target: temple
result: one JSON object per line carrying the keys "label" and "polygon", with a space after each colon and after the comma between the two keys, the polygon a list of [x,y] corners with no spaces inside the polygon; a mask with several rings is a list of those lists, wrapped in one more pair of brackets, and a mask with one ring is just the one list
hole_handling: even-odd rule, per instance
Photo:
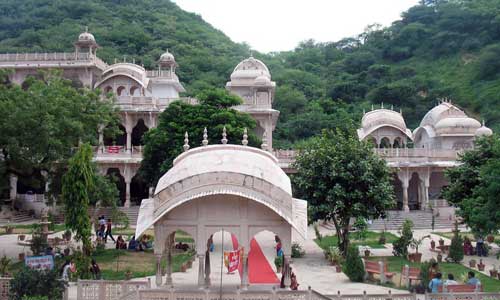
{"label": "temple", "polygon": [[[0,67],[14,70],[9,76],[11,82],[22,85],[28,76],[39,76],[38,70],[61,69],[64,77],[72,81],[74,86],[101,90],[107,94],[112,93],[121,118],[120,133],[115,139],[106,139],[102,133],[104,128],[99,128],[99,143],[94,148],[96,161],[102,174],[113,175],[119,179],[118,185],[122,207],[138,207],[144,199],[149,199],[154,189],[146,185],[136,174],[142,159],[143,136],[149,129],[157,126],[158,116],[172,101],[182,101],[196,105],[197,99],[179,96],[185,90],[176,73],[177,63],[173,54],[167,51],[159,57],[154,70],[148,70],[133,62],[119,62],[109,65],[97,56],[99,47],[94,36],[89,31],[80,34],[74,45],[74,51],[66,53],[28,53],[0,54]],[[443,171],[457,165],[458,155],[464,150],[474,147],[474,140],[478,137],[492,134],[492,130],[469,116],[461,109],[447,100],[443,100],[428,112],[422,120],[419,127],[412,131],[407,127],[402,113],[382,107],[368,112],[363,115],[358,133],[359,139],[373,143],[374,151],[386,160],[389,166],[397,170],[394,179],[398,211],[425,210],[431,207],[448,206],[441,194],[442,188],[448,184]],[[265,140],[267,154],[234,148],[234,152],[266,158],[262,163],[280,167],[284,173],[294,173],[293,163],[296,152],[292,150],[273,149],[273,132],[280,112],[272,108],[276,85],[271,79],[271,73],[263,62],[251,56],[238,64],[230,76],[225,89],[243,98],[243,104],[234,108],[252,115],[257,122],[256,133]],[[37,189],[21,184],[13,174],[10,178],[10,198],[22,202],[30,197],[35,199],[32,209],[39,210],[46,206],[44,194],[48,188]],[[210,155],[218,151],[200,150],[199,155]],[[156,187],[156,195],[161,195],[160,187]],[[238,202],[247,203],[243,199],[239,195]]]}

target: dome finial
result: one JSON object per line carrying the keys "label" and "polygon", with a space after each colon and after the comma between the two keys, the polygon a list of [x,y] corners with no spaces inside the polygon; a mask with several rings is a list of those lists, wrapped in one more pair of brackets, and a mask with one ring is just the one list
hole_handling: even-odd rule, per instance
{"label": "dome finial", "polygon": [[85,32],[88,33],[88,26],[85,26]]}
{"label": "dome finial", "polygon": [[226,127],[224,125],[222,135],[222,141],[221,139],[222,144],[227,144],[228,140],[227,139]]}
{"label": "dome finial", "polygon": [[261,149],[266,151],[268,150],[267,137],[266,131],[263,132],[262,140]]}
{"label": "dome finial", "polygon": [[184,139],[184,143],[183,147],[184,151],[188,151],[190,147],[189,144],[188,132],[186,130],[184,137],[185,137]]}
{"label": "dome finial", "polygon": [[391,105],[391,110],[394,110],[394,108],[392,104]]}
{"label": "dome finial", "polygon": [[381,109],[384,109],[384,105],[382,101],[381,104]]}
{"label": "dome finial", "polygon": [[207,129],[205,126],[203,133],[203,138],[202,142],[203,146],[207,146],[208,144],[208,138]]}
{"label": "dome finial", "polygon": [[366,113],[365,109],[363,107],[363,115],[367,114]]}
{"label": "dome finial", "polygon": [[248,137],[247,133],[248,133],[246,126],[244,129],[243,139],[242,142],[243,146],[247,146],[248,144]]}

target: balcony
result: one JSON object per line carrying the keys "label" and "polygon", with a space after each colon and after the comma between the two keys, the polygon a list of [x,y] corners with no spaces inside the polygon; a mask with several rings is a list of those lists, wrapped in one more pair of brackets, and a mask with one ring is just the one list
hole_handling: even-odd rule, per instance
{"label": "balcony", "polygon": [[0,54],[0,66],[6,66],[41,65],[39,66],[48,65],[52,66],[55,65],[64,65],[95,64],[98,68],[103,69],[107,67],[106,63],[96,56],[89,53],[83,53],[69,52],[59,53],[55,52],[53,53],[16,53]]}
{"label": "balcony", "polygon": [[126,149],[126,146],[93,146],[94,156],[94,160],[99,163],[138,163],[142,160],[143,152],[143,146],[134,146],[130,149]]}

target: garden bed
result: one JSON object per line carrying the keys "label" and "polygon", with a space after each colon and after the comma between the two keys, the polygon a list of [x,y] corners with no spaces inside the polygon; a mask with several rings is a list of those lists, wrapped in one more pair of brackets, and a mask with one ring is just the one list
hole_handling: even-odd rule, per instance
{"label": "garden bed", "polygon": [[[350,240],[349,238],[351,244],[357,246],[368,246],[374,249],[381,249],[385,248],[385,244],[380,244],[379,239],[381,235],[381,232],[368,231],[366,234],[366,237],[363,241],[355,239],[355,235],[352,233],[350,233]],[[330,235],[328,236],[324,236],[320,242],[318,239],[313,240],[318,244],[318,246],[323,249],[327,249],[331,246],[337,247],[338,240],[336,235]],[[398,237],[391,233],[385,232],[386,244],[392,243],[398,239]]]}

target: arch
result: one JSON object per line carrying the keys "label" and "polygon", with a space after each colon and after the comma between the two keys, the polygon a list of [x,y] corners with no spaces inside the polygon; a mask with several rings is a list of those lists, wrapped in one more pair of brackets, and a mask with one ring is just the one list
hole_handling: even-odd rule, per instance
{"label": "arch", "polygon": [[120,171],[118,168],[109,168],[106,172],[106,176],[110,178],[115,183],[117,188],[119,192],[119,200],[121,205],[125,204],[126,192],[126,185],[125,180]]}
{"label": "arch", "polygon": [[395,196],[396,203],[394,208],[398,210],[402,210],[403,208],[403,190],[402,183],[398,177],[396,176],[398,175],[394,175],[393,180],[393,184]]}
{"label": "arch", "polygon": [[135,85],[130,88],[130,95],[133,96],[141,96],[140,93],[141,95],[141,90],[137,85],[136,87]]}
{"label": "arch", "polygon": [[[110,130],[105,130],[104,141],[104,145],[107,146],[117,145],[121,146],[125,146],[126,144],[126,140],[127,136],[125,127],[123,125],[119,124],[118,126],[119,134],[115,135],[116,136],[111,136],[106,133]],[[109,129],[109,127],[106,128]]]}
{"label": "arch", "polygon": [[150,129],[145,125],[145,123],[143,119],[139,119],[136,126],[133,128],[132,133],[132,144],[133,146],[137,146],[144,145],[143,138],[144,134]]}
{"label": "arch", "polygon": [[401,137],[397,137],[394,139],[393,148],[402,148],[404,147],[403,140]]}
{"label": "arch", "polygon": [[370,144],[375,148],[379,147],[378,146],[376,138],[372,136],[370,136],[366,139],[369,144]]}
{"label": "arch", "polygon": [[127,94],[127,92],[125,87],[123,86],[119,86],[117,89],[117,96],[127,96],[126,92]]}
{"label": "arch", "polygon": [[149,197],[149,188],[147,183],[141,178],[139,174],[137,174],[132,178],[130,186],[130,194],[131,202],[140,205],[143,199],[145,199]]}
{"label": "arch", "polygon": [[391,147],[391,143],[388,137],[383,137],[380,142],[380,148],[389,148]]}
{"label": "arch", "polygon": [[421,205],[420,184],[420,177],[418,173],[417,172],[413,172],[411,176],[409,181],[408,192],[408,205],[411,211],[412,210],[419,210]]}
{"label": "arch", "polygon": [[108,87],[107,85],[104,89],[104,91],[106,94],[111,93],[113,92],[113,88],[112,87],[108,85]]}

